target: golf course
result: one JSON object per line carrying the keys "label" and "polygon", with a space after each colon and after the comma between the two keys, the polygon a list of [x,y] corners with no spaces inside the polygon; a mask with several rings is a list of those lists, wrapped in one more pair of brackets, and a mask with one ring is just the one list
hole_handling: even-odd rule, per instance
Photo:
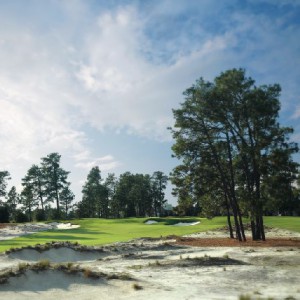
{"label": "golf course", "polygon": [[[109,244],[117,242],[125,242],[134,239],[145,237],[151,237],[155,238],[173,235],[181,236],[198,232],[203,232],[220,228],[226,226],[226,217],[216,217],[212,219],[200,218],[138,218],[116,219],[84,219],[72,220],[72,224],[76,224],[81,227],[69,230],[50,230],[23,236],[8,240],[0,241],[0,253],[11,248],[45,243],[53,241],[66,241],[77,242],[83,245],[93,246]],[[265,217],[265,226],[300,232],[300,217]],[[192,226],[174,226],[176,223],[187,223],[200,222]],[[155,220],[157,223],[146,225],[147,220]]]}
{"label": "golf course", "polygon": [[116,299],[200,299],[228,299],[232,300],[251,299],[298,299],[300,295],[298,284],[300,259],[300,217],[265,217],[266,241],[251,241],[248,222],[245,218],[247,242],[240,242],[229,238],[225,216],[211,219],[189,217],[181,218],[169,217],[167,218],[143,218],[103,219],[89,218],[55,222],[15,224],[1,224],[0,233],[0,297],[14,300],[25,299],[51,299],[59,297],[63,299],[91,299],[95,298]]}

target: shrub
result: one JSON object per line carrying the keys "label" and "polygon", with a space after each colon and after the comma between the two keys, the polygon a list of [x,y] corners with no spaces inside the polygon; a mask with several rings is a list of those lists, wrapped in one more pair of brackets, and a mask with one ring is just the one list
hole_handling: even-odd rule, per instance
{"label": "shrub", "polygon": [[48,219],[50,215],[50,220],[60,220],[62,216],[61,217],[61,212],[58,213],[56,209],[51,209],[48,213]]}
{"label": "shrub", "polygon": [[35,217],[36,221],[45,221],[46,219],[46,215],[44,211],[45,210],[39,209],[38,208],[35,212]]}
{"label": "shrub", "polygon": [[17,210],[15,218],[15,221],[18,223],[23,223],[28,221],[28,219],[26,215],[20,210]]}

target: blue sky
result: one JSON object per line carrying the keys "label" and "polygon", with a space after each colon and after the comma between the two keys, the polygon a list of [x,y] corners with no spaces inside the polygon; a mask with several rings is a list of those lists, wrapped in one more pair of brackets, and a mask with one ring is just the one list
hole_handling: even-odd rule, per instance
{"label": "blue sky", "polygon": [[[38,164],[41,158],[52,152],[59,152],[62,156],[62,166],[71,172],[70,177],[77,201],[81,198],[81,187],[91,167],[99,165],[104,178],[109,171],[118,174],[128,171],[135,173],[151,173],[160,170],[168,174],[178,162],[171,155],[172,138],[166,128],[173,125],[172,108],[178,108],[183,99],[182,92],[200,77],[211,80],[221,72],[231,68],[245,68],[248,76],[254,77],[258,85],[279,83],[282,87],[280,122],[286,126],[294,126],[295,132],[291,139],[300,143],[300,0],[195,0],[107,1],[85,0],[47,0],[41,1],[1,0],[0,8],[0,169],[8,170],[12,177],[10,184],[20,188],[21,179],[32,164]],[[171,199],[169,186],[167,198],[174,204],[176,199]]]}

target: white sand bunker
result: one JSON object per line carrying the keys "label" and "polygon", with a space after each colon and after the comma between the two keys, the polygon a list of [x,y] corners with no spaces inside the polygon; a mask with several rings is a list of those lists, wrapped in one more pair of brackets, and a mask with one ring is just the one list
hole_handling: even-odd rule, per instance
{"label": "white sand bunker", "polygon": [[180,222],[173,225],[174,226],[192,226],[196,225],[200,223],[199,221],[195,222]]}
{"label": "white sand bunker", "polygon": [[62,289],[64,290],[78,287],[79,284],[81,288],[90,288],[91,285],[108,284],[105,280],[101,279],[87,278],[81,274],[67,274],[61,271],[55,270],[48,270],[38,271],[28,270],[23,274],[16,277],[11,277],[7,283],[0,285],[0,291],[12,291],[16,292],[27,291],[38,292],[45,291],[53,289]]}
{"label": "white sand bunker", "polygon": [[49,225],[53,228],[50,229],[57,229],[61,230],[72,229],[78,228],[81,226],[79,225],[74,225],[70,223],[61,223],[53,222],[48,224]]}
{"label": "white sand bunker", "polygon": [[[199,221],[195,222],[179,222],[175,224],[171,225],[174,226],[192,226],[196,225],[200,223]],[[154,220],[149,220],[145,222],[146,225],[150,225],[160,223]]]}
{"label": "white sand bunker", "polygon": [[95,251],[78,251],[71,249],[67,247],[61,247],[57,248],[52,248],[48,250],[42,251],[38,251],[35,249],[24,249],[17,251],[9,253],[9,258],[17,259],[27,261],[34,261],[47,260],[58,263],[63,262],[91,261],[101,258],[105,255],[104,253]]}
{"label": "white sand bunker", "polygon": [[144,223],[147,225],[157,224],[158,222],[153,220],[149,220]]}
{"label": "white sand bunker", "polygon": [[13,238],[38,232],[50,230],[64,230],[75,229],[80,227],[80,225],[74,225],[70,223],[61,223],[53,222],[51,223],[41,223],[31,224],[33,223],[18,225],[10,225],[4,228],[0,229],[0,240],[6,240],[13,239]]}

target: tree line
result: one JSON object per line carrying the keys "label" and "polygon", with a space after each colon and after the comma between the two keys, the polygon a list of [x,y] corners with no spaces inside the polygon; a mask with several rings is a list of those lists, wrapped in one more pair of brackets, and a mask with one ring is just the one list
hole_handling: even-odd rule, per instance
{"label": "tree line", "polygon": [[101,172],[98,166],[92,168],[88,175],[82,190],[83,197],[81,201],[76,204],[77,208],[77,212],[80,217],[101,217],[106,218],[110,217],[115,218],[153,216],[157,216],[163,214],[163,207],[166,202],[165,193],[168,178],[163,172],[159,171],[154,172],[151,177],[149,174],[133,174],[129,172],[125,172],[117,178],[114,174],[110,173],[105,180],[101,178]]}
{"label": "tree line", "polygon": [[19,195],[14,185],[6,194],[7,182],[10,178],[10,175],[8,171],[4,171],[0,172],[0,196],[5,197],[6,201],[0,200],[1,205],[0,220],[8,222],[9,221],[15,221],[19,222],[26,221],[32,221],[34,218],[39,221],[47,219],[47,218],[56,219],[67,216],[72,203],[75,197],[70,188],[70,183],[68,180],[68,176],[70,172],[65,171],[60,165],[60,160],[61,156],[57,153],[52,153],[42,158],[40,165],[35,164],[30,167],[26,174],[22,179],[22,190]]}
{"label": "tree line", "polygon": [[7,185],[10,175],[8,171],[0,171],[0,222],[5,222],[14,221],[19,222],[36,220],[40,221],[48,219],[56,219],[78,217],[85,217],[90,218],[94,217],[109,218],[155,216],[162,215],[166,201],[165,196],[165,191],[168,178],[163,172],[159,171],[154,172],[151,176],[148,174],[133,174],[129,172],[122,173],[118,178],[113,174],[108,174],[107,178],[103,180],[100,170],[98,166],[93,167],[88,174],[82,189],[82,200],[75,203],[75,197],[70,188],[71,183],[67,180],[70,172],[64,170],[60,165],[61,154],[56,153],[52,153],[42,158],[40,165],[33,164],[22,179],[22,190],[19,195],[14,185],[7,194]]}
{"label": "tree line", "polygon": [[249,217],[252,233],[252,239],[257,240],[265,240],[263,215],[283,211],[296,211],[300,214],[299,179],[297,188],[295,182],[299,173],[299,165],[293,160],[293,156],[298,150],[297,144],[289,141],[289,136],[293,132],[293,128],[281,126],[278,121],[280,106],[279,98],[281,90],[279,84],[257,86],[252,78],[246,77],[244,69],[233,69],[222,73],[212,82],[206,81],[202,78],[184,92],[185,100],[178,109],[173,110],[175,121],[174,128],[170,128],[175,142],[172,148],[174,155],[182,162],[172,171],[171,180],[175,186],[174,194],[178,196],[178,205],[177,210],[186,214],[190,212],[202,213],[208,216],[213,216],[217,214],[227,214],[230,237],[236,237],[241,241],[246,240],[243,221],[243,217]]}

